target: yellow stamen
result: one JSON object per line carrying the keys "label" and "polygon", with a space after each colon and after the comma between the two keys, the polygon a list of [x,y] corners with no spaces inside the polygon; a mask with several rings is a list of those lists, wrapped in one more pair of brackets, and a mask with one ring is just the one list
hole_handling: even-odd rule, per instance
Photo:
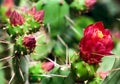
{"label": "yellow stamen", "polygon": [[101,31],[98,31],[98,36],[99,38],[103,38],[104,35],[103,34]]}

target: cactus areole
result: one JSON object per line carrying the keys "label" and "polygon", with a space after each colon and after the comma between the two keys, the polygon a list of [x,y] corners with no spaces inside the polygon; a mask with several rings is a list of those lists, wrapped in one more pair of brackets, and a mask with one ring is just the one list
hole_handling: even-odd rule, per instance
{"label": "cactus areole", "polygon": [[110,55],[111,53],[111,51],[113,48],[114,43],[113,42],[112,37],[109,30],[108,29],[104,29],[103,23],[101,22],[97,22],[97,23],[89,25],[84,31],[84,35],[79,44],[80,52],[80,57],[86,62],[90,64],[96,64],[101,62],[102,57],[106,55]]}

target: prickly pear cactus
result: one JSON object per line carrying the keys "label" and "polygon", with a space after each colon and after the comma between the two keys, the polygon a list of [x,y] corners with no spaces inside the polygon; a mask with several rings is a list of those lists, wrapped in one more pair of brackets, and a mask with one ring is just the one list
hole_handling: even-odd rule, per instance
{"label": "prickly pear cactus", "polygon": [[52,37],[56,37],[58,33],[59,34],[62,34],[60,33],[66,29],[66,23],[65,16],[68,16],[69,14],[69,7],[67,3],[63,0],[39,0],[41,1],[37,2],[36,6],[38,10],[43,9],[44,9],[45,13],[44,23],[47,25],[48,23],[50,26],[50,31],[51,29],[50,34]]}
{"label": "prickly pear cactus", "polygon": [[15,11],[16,10],[12,11],[11,9],[8,25],[7,23],[7,29],[6,27],[7,32],[10,36],[11,37],[11,41],[14,45],[13,57],[14,55],[13,61],[14,77],[12,83],[17,84],[24,84],[24,83],[28,84],[28,75],[29,63],[29,59],[30,53],[32,53],[37,44],[36,43],[37,41],[35,33],[39,32],[41,27],[43,27],[43,23],[42,23],[43,21],[44,13],[43,9],[42,11],[36,11],[36,7],[34,7],[29,10],[23,13]]}

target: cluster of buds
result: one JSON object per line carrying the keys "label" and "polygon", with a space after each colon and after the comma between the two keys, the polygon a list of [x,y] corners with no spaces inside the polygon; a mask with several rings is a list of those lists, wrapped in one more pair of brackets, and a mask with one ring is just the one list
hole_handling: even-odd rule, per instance
{"label": "cluster of buds", "polygon": [[[26,11],[22,14],[21,14],[18,12],[14,10],[13,12],[10,8],[7,12],[7,14],[9,18],[9,22],[7,26],[7,31],[10,36],[14,39],[16,45],[14,46],[17,47],[17,48],[15,48],[17,52],[17,54],[18,54],[22,55],[19,53],[23,52],[24,55],[28,53],[26,53],[28,49],[29,51],[30,49],[30,51],[34,49],[36,46],[36,40],[34,35],[31,34],[38,32],[36,31],[40,31],[39,30],[42,25],[43,20],[44,16],[44,11],[42,10],[37,12],[36,9],[36,7],[31,8],[30,10]],[[19,49],[16,49],[18,48],[19,46]]]}

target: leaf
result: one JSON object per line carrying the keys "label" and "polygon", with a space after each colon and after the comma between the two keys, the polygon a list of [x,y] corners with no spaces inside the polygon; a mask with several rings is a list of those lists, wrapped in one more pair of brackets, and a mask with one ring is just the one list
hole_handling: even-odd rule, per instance
{"label": "leaf", "polygon": [[102,83],[103,84],[119,84],[119,81],[117,80],[120,80],[120,71],[118,70],[114,70],[115,69],[120,68],[120,58],[116,58],[115,61],[115,62],[112,69],[113,71],[108,75]]}

